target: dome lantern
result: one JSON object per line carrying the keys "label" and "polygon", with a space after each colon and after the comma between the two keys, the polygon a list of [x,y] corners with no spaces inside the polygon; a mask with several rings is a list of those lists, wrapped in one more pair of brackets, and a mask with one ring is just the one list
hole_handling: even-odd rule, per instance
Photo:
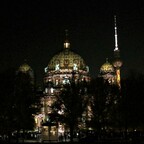
{"label": "dome lantern", "polygon": [[64,49],[69,49],[70,47],[70,43],[68,39],[68,30],[65,30],[66,36],[66,38],[64,44]]}

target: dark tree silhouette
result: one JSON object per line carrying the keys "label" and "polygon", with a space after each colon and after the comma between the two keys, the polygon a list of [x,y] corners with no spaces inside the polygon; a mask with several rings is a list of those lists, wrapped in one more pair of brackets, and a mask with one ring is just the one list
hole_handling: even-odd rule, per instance
{"label": "dark tree silhouette", "polygon": [[33,114],[37,114],[36,113],[38,110],[37,103],[36,92],[35,94],[34,84],[32,83],[30,75],[28,73],[24,73],[20,72],[16,75],[15,83],[14,100],[15,100],[14,103],[15,104],[14,107],[15,125],[15,126],[17,129],[17,131],[21,130],[25,131],[26,130],[32,130],[34,127],[34,119]]}
{"label": "dark tree silhouette", "polygon": [[54,104],[53,106],[55,113],[59,114],[58,113],[58,111],[61,110],[63,111],[63,114],[61,115],[59,120],[60,120],[68,126],[70,130],[70,137],[72,143],[73,139],[74,130],[77,130],[79,122],[81,122],[82,115],[85,110],[86,110],[87,100],[88,100],[87,93],[87,88],[86,90],[87,85],[86,81],[75,83],[73,79],[70,84],[66,84],[64,85],[60,95],[58,99]]}
{"label": "dark tree silhouette", "polygon": [[26,73],[18,73],[16,76],[16,70],[12,68],[11,68],[6,71],[0,74],[0,81],[1,79],[0,88],[0,134],[1,136],[6,135],[9,137],[9,141],[10,141],[10,137],[12,133],[12,132],[17,131],[24,130],[32,130],[34,126],[34,119],[33,114],[35,114],[39,109],[39,105],[38,98],[36,98],[35,88],[33,83],[31,81],[31,76]]}
{"label": "dark tree silhouette", "polygon": [[99,137],[101,134],[102,129],[104,131],[117,126],[117,121],[116,121],[118,116],[117,113],[119,97],[120,97],[119,92],[119,90],[117,86],[116,85],[112,85],[107,82],[109,81],[105,81],[103,80],[105,79],[97,77],[99,78],[93,79],[93,81],[91,83],[91,89],[90,93],[93,95],[92,108],[93,114],[93,118],[91,122],[92,127],[97,131]]}
{"label": "dark tree silhouette", "polygon": [[143,130],[144,126],[144,113],[143,109],[144,103],[144,75],[142,74],[132,72],[132,73],[129,74],[127,78],[125,78],[122,82],[122,92],[121,105],[120,110],[121,116],[121,120],[123,125],[123,129],[124,127],[126,132],[127,130],[128,129],[132,129]]}
{"label": "dark tree silhouette", "polygon": [[1,80],[0,87],[0,134],[1,136],[6,135],[10,136],[8,137],[10,138],[10,137],[11,132],[15,130],[15,128],[13,124],[14,116],[13,118],[13,113],[14,97],[14,84],[15,74],[15,70],[11,68],[12,69],[9,69],[0,74],[0,82]]}

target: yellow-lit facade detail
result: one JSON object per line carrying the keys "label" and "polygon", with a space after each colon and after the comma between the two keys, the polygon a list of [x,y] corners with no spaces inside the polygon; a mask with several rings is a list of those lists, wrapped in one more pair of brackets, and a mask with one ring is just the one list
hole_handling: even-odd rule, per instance
{"label": "yellow-lit facade detail", "polygon": [[121,80],[120,73],[120,69],[116,69],[116,80],[119,87],[120,89],[121,87]]}

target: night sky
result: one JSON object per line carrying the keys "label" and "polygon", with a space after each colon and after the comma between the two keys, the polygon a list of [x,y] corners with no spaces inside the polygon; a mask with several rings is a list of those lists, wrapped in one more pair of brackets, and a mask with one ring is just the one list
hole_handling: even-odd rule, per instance
{"label": "night sky", "polygon": [[65,37],[65,29],[69,29],[69,40],[71,44],[71,49],[82,56],[82,57],[90,68],[90,74],[95,78],[99,72],[100,66],[104,63],[106,58],[109,58],[109,62],[113,59],[114,39],[114,15],[117,15],[118,37],[118,43],[121,54],[121,58],[123,62],[123,66],[121,72],[123,77],[127,75],[128,71],[133,70],[144,73],[144,5],[143,0],[140,1],[136,0],[132,1],[128,0],[124,2],[116,0],[98,0],[100,1],[94,0],[81,1],[75,0],[72,1],[68,0],[32,0],[21,0],[17,1],[13,0],[9,0],[2,4],[1,5],[0,22],[1,20],[0,35],[0,71],[2,72],[9,68],[13,67],[18,68],[27,58],[27,62],[32,68],[36,74],[38,81],[42,81],[44,68],[55,53],[63,49],[63,44]]}

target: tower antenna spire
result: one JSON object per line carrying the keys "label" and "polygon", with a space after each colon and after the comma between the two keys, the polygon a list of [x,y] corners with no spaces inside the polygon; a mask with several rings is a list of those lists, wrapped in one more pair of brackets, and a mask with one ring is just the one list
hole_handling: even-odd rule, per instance
{"label": "tower antenna spire", "polygon": [[117,28],[116,15],[114,15],[114,24],[115,36],[115,47],[114,51],[117,51],[118,49],[118,39],[117,32]]}

